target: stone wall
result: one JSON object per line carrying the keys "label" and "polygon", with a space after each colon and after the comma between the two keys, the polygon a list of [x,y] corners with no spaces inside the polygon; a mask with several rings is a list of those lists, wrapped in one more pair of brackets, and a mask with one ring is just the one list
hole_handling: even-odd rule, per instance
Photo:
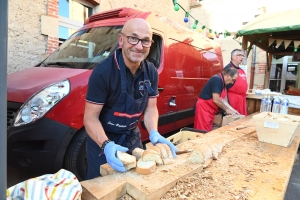
{"label": "stone wall", "polygon": [[45,50],[47,42],[47,36],[41,35],[40,16],[46,14],[47,10],[46,8],[47,0],[32,0],[28,1],[14,0],[9,0],[8,23],[8,67],[7,72],[10,73],[33,66],[41,61],[41,59],[45,53]]}

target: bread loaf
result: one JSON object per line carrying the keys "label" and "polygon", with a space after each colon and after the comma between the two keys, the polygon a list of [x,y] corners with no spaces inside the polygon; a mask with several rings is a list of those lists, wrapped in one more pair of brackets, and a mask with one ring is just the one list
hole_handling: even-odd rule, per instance
{"label": "bread loaf", "polygon": [[153,173],[156,169],[156,162],[154,161],[144,161],[141,159],[139,159],[137,163],[136,169],[137,173],[141,174],[146,175]]}
{"label": "bread loaf", "polygon": [[163,162],[160,154],[154,150],[152,149],[146,149],[143,154],[142,156],[142,160],[145,161],[154,161],[157,163],[155,164],[162,165],[163,163]]}
{"label": "bread loaf", "polygon": [[135,168],[136,166],[136,157],[126,153],[125,152],[117,151],[117,158],[119,158],[124,165],[125,169],[128,170],[132,168]]}
{"label": "bread loaf", "polygon": [[213,159],[216,159],[214,160],[218,159],[219,154],[222,152],[223,148],[225,145],[224,139],[222,138],[218,138],[216,139],[209,144],[212,150]]}
{"label": "bread loaf", "polygon": [[210,146],[206,144],[202,144],[200,145],[195,147],[192,152],[188,159],[188,162],[196,164],[203,164],[203,168],[205,168],[209,166],[213,159],[212,158],[212,150]]}
{"label": "bread loaf", "polygon": [[139,160],[141,158],[144,151],[144,150],[140,148],[136,148],[132,151],[132,155],[136,157],[136,160]]}

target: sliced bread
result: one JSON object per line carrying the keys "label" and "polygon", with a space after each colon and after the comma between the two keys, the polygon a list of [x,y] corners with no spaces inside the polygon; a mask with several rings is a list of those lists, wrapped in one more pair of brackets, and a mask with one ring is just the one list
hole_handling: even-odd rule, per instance
{"label": "sliced bread", "polygon": [[155,161],[157,165],[162,165],[163,163],[161,156],[159,153],[152,149],[146,149],[143,154],[142,156],[142,160],[145,161]]}
{"label": "sliced bread", "polygon": [[136,148],[132,151],[132,155],[136,157],[136,160],[139,160],[141,158],[144,151],[145,150],[140,148]]}
{"label": "sliced bread", "polygon": [[125,169],[128,170],[132,168],[135,168],[136,166],[136,157],[124,152],[118,151],[117,152],[117,158],[119,158],[124,165]]}
{"label": "sliced bread", "polygon": [[160,152],[162,159],[165,159],[169,157],[167,150],[164,144],[160,143],[159,143],[154,146],[158,147],[160,150]]}
{"label": "sliced bread", "polygon": [[141,159],[139,159],[137,163],[136,169],[137,173],[141,174],[146,175],[153,173],[156,169],[156,162],[154,161],[144,161]]}
{"label": "sliced bread", "polygon": [[160,143],[156,145],[161,149],[162,154],[161,154],[163,162],[164,165],[168,165],[176,163],[175,162],[172,152],[170,149],[170,147],[166,144],[165,144]]}

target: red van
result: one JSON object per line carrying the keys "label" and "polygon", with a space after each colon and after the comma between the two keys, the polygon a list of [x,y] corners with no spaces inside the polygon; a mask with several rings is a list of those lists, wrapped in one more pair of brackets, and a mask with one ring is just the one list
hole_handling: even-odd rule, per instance
{"label": "red van", "polygon": [[[118,36],[124,23],[131,18],[144,18],[150,23],[153,29],[153,42],[148,58],[157,68],[159,75],[159,95],[157,103],[159,114],[159,131],[162,135],[193,123],[193,107],[202,88],[209,78],[223,69],[223,63],[220,45],[216,42],[187,29],[164,17],[150,12],[144,12],[129,8],[121,8],[96,14],[87,19],[83,27],[71,36],[53,53],[46,59],[34,67],[13,73],[8,75],[7,99],[8,157],[8,164],[14,166],[30,170],[41,170],[48,173],[56,172],[62,167],[71,171],[81,180],[85,173],[85,147],[86,133],[83,123],[83,116],[88,79],[94,67],[111,54],[118,48]],[[140,128],[143,141],[148,140],[148,134],[141,118]]]}

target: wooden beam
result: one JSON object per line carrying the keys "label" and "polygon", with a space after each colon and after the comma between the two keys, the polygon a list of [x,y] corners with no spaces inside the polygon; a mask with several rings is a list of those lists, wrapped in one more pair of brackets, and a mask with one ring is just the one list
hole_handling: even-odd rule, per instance
{"label": "wooden beam", "polygon": [[292,55],[295,53],[293,52],[272,52],[272,55],[285,55],[283,56],[288,55]]}
{"label": "wooden beam", "polygon": [[268,52],[266,52],[266,58],[267,62],[266,66],[265,75],[264,88],[269,88],[270,72],[272,60],[272,54]]}
{"label": "wooden beam", "polygon": [[242,44],[242,50],[247,50],[248,41],[248,37],[244,36],[243,35]]}

